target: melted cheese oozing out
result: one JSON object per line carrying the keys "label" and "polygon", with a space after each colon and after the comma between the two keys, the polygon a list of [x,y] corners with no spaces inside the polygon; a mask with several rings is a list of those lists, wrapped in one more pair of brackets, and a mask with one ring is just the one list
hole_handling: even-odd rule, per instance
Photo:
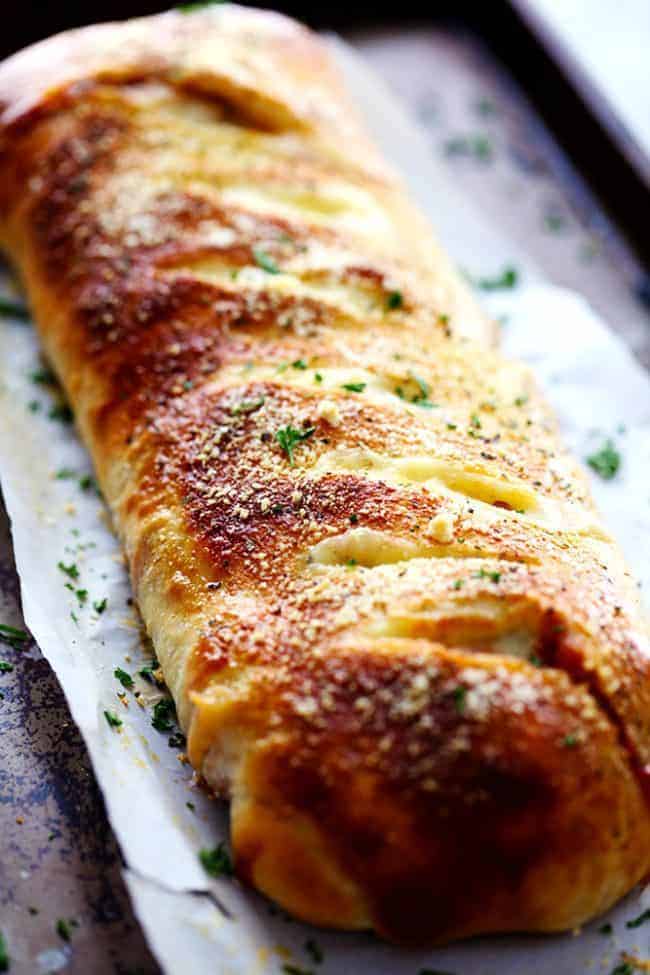
{"label": "melted cheese oozing out", "polygon": [[[298,256],[287,261],[278,273],[271,274],[256,265],[247,265],[237,270],[236,290],[249,289],[295,299],[311,299],[331,308],[333,312],[359,319],[359,324],[370,315],[374,314],[383,318],[385,314],[385,290],[375,283],[344,281],[343,275],[347,266],[354,261],[354,256],[317,245],[311,246],[309,261]],[[175,267],[173,274],[190,273],[194,279],[201,280],[224,289],[234,289],[233,264],[218,257],[213,257],[185,266]]]}
{"label": "melted cheese oozing out", "polygon": [[389,564],[419,558],[426,558],[445,553],[435,547],[414,540],[401,538],[392,534],[367,528],[356,528],[335,536],[326,538],[309,550],[309,562],[324,565],[344,565],[352,563],[367,567]]}
{"label": "melted cheese oozing out", "polygon": [[[437,496],[447,496],[460,500],[471,499],[473,504],[484,505],[486,509],[499,508],[499,517],[524,517],[541,525],[562,531],[590,536],[596,541],[609,542],[609,537],[589,511],[572,503],[549,498],[535,492],[522,482],[513,480],[507,481],[476,471],[472,471],[451,459],[426,456],[392,457],[364,449],[341,448],[322,454],[312,470],[315,475],[348,471],[362,471],[366,477],[404,486],[419,486]],[[482,510],[483,517],[494,517],[495,511]]]}
{"label": "melted cheese oozing out", "polygon": [[[495,517],[495,507],[499,509],[498,517],[523,518],[553,530],[586,536],[598,543],[611,544],[611,538],[589,509],[569,501],[551,498],[533,489],[521,479],[496,477],[474,464],[471,468],[454,457],[417,454],[406,456],[390,456],[365,448],[340,447],[322,454],[306,474],[317,478],[328,473],[359,473],[365,477],[409,488],[423,489],[435,496],[481,506],[481,517],[491,519]],[[427,417],[428,423],[445,428],[452,419],[461,422],[452,407],[424,409],[412,399],[420,394],[420,387],[407,363],[401,362],[398,371],[373,372],[353,364],[338,367],[318,366],[316,361],[305,368],[293,368],[290,363],[270,366],[256,365],[246,370],[246,381],[273,382],[328,394],[324,408],[337,414],[336,397],[363,395],[364,402],[377,404]],[[241,367],[221,369],[213,388],[235,387],[242,383]],[[271,276],[256,268],[249,268],[252,274],[266,280]],[[350,384],[364,387],[360,393],[344,388]]]}
{"label": "melted cheese oozing out", "polygon": [[307,216],[310,222],[323,226],[332,225],[334,221],[338,230],[345,230],[354,234],[370,234],[390,245],[394,231],[384,211],[376,205],[372,198],[359,187],[333,182],[325,185],[319,185],[318,192],[279,185],[266,185],[263,192],[249,185],[230,185],[222,190],[221,198],[224,202],[262,214],[272,211],[274,215],[293,220]]}

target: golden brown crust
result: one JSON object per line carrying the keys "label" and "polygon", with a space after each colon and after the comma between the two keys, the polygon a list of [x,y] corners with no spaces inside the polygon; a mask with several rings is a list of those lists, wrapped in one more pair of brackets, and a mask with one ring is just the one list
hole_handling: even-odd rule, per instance
{"label": "golden brown crust", "polygon": [[391,940],[416,943],[500,930],[554,930],[579,924],[625,893],[650,867],[647,771],[650,766],[647,631],[619,552],[598,523],[583,477],[558,442],[554,422],[525,368],[504,361],[490,347],[492,332],[391,174],[368,143],[323,50],[307,31],[284,18],[225,5],[211,11],[91,28],[39,44],[0,66],[0,235],[27,286],[47,353],[64,382],[127,551],[136,597],[187,730],[192,763],[232,804],[233,849],[239,874],[307,921],[348,928],[374,927]]}

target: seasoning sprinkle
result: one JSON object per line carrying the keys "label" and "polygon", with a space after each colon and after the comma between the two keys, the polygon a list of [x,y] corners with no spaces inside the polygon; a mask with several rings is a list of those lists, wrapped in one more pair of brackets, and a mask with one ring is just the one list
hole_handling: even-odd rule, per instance
{"label": "seasoning sprinkle", "polygon": [[480,289],[486,291],[492,291],[504,289],[512,289],[517,285],[519,276],[517,270],[511,266],[507,266],[500,274],[493,277],[485,277],[477,279],[474,283]]}
{"label": "seasoning sprinkle", "polygon": [[249,414],[255,412],[263,406],[265,402],[265,396],[261,396],[254,400],[243,400],[231,408],[230,412],[232,415]]}
{"label": "seasoning sprinkle", "polygon": [[21,649],[24,643],[30,638],[27,632],[5,624],[0,624],[0,640],[9,645],[12,649],[17,650]]}
{"label": "seasoning sprinkle", "polygon": [[321,964],[324,960],[324,953],[322,948],[313,938],[309,938],[305,944],[305,950],[316,964]]}
{"label": "seasoning sprinkle", "polygon": [[68,404],[63,403],[61,404],[54,404],[50,409],[48,413],[48,418],[50,419],[59,421],[66,424],[72,423],[74,418],[72,410]]}
{"label": "seasoning sprinkle", "polygon": [[311,437],[315,431],[315,427],[310,427],[303,430],[299,430],[291,425],[287,426],[276,431],[275,435],[275,439],[286,454],[289,460],[290,466],[294,467],[295,465],[293,453],[295,446]]}
{"label": "seasoning sprinkle", "polygon": [[173,730],[173,722],[176,716],[175,705],[171,698],[163,698],[154,705],[151,723],[154,728],[161,732],[167,732]]}
{"label": "seasoning sprinkle", "polygon": [[150,663],[142,667],[138,672],[141,677],[150,683],[156,683],[155,673],[160,667],[158,660],[154,658]]}
{"label": "seasoning sprinkle", "polygon": [[187,4],[180,5],[176,7],[177,11],[183,14],[189,14],[193,12],[202,10],[219,3],[223,2],[223,0],[198,0],[200,1]]}
{"label": "seasoning sprinkle", "polygon": [[56,923],[55,930],[62,940],[70,943],[73,928],[78,926],[78,923],[74,919],[67,920],[63,918],[59,918]]}
{"label": "seasoning sprinkle", "polygon": [[30,319],[29,311],[25,305],[6,297],[2,296],[0,299],[0,316],[12,317],[26,321]]}
{"label": "seasoning sprinkle", "polygon": [[626,923],[626,928],[631,929],[637,928],[646,923],[650,918],[650,909],[647,909],[635,918],[627,922]]}
{"label": "seasoning sprinkle", "polygon": [[621,456],[611,439],[608,439],[600,449],[587,457],[586,462],[602,479],[609,480],[613,478],[619,470],[621,462]]}
{"label": "seasoning sprinkle", "polygon": [[220,842],[214,849],[201,849],[198,854],[201,864],[207,873],[212,877],[225,876],[231,876],[234,872],[230,856],[223,842]]}
{"label": "seasoning sprinkle", "polygon": [[72,563],[66,566],[62,561],[58,561],[57,565],[60,570],[71,579],[75,580],[79,578],[79,571],[76,564]]}
{"label": "seasoning sprinkle", "polygon": [[461,685],[459,685],[453,692],[453,698],[456,709],[459,714],[463,713],[465,706],[465,701],[467,693],[467,688]]}
{"label": "seasoning sprinkle", "polygon": [[277,274],[281,273],[277,263],[259,246],[252,247],[252,254],[256,264],[265,271],[270,274]]}
{"label": "seasoning sprinkle", "polygon": [[120,667],[119,667],[114,670],[114,676],[121,684],[125,689],[129,690],[134,687],[134,681],[131,675]]}
{"label": "seasoning sprinkle", "polygon": [[56,378],[53,372],[48,367],[43,367],[32,371],[29,375],[29,379],[36,384],[43,385],[50,385],[56,383]]}

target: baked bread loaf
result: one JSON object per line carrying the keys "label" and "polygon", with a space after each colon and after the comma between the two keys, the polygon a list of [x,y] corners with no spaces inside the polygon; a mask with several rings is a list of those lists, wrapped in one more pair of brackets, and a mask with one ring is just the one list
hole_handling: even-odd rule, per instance
{"label": "baked bread loaf", "polygon": [[0,68],[0,237],[26,288],[46,353],[66,389],[126,551],[137,602],[175,700],[194,767],[231,803],[232,845],[237,874],[299,917],[320,925],[375,931],[400,943],[436,942],[493,931],[551,931],[575,926],[606,909],[650,869],[648,633],[619,550],[598,523],[583,475],[559,443],[554,422],[525,368],[506,361],[492,348],[492,331],[393,176],[369,144],[321,42],[284,17],[227,5],[65,33],[8,59]]}

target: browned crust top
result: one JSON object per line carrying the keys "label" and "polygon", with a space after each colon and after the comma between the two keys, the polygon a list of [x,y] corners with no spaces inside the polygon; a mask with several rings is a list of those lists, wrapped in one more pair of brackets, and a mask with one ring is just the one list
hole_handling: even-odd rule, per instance
{"label": "browned crust top", "polygon": [[[186,686],[194,701],[214,703],[226,687],[231,703],[224,724],[245,721],[273,740],[263,775],[284,798],[334,826],[346,794],[357,796],[362,814],[357,831],[350,818],[337,855],[373,887],[380,923],[390,934],[396,901],[419,930],[416,876],[455,869],[459,846],[443,842],[449,829],[466,838],[485,878],[508,869],[523,878],[541,830],[553,855],[571,836],[571,820],[561,825],[563,794],[612,780],[627,763],[643,786],[650,760],[647,634],[619,552],[598,524],[583,476],[559,444],[554,422],[526,370],[503,360],[488,347],[489,329],[419,222],[405,230],[412,213],[397,181],[374,157],[311,36],[279,19],[228,8],[199,18],[165,14],[152,47],[148,22],[92,29],[81,45],[74,33],[15,57],[0,68],[0,205],[4,240],[26,275],[47,347],[65,382],[128,548],[136,594],[156,558],[166,560],[167,599],[197,624]],[[475,829],[477,804],[492,833],[502,815],[504,844],[486,852]],[[399,864],[385,863],[372,840],[400,828]],[[460,926],[460,891],[438,907],[450,931]],[[422,845],[436,830],[443,841]],[[341,152],[341,125],[349,142]]]}

